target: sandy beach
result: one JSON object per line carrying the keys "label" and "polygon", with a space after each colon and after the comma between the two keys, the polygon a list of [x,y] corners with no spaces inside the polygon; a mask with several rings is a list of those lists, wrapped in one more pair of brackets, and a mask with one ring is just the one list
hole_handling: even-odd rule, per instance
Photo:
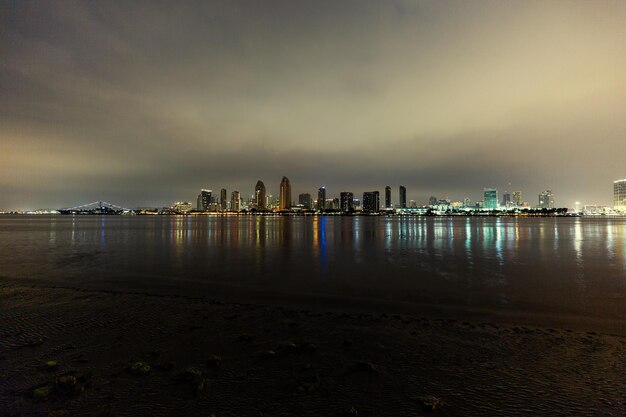
{"label": "sandy beach", "polygon": [[585,415],[624,415],[626,408],[626,334],[605,334],[576,330],[403,315],[295,309],[271,305],[227,303],[200,297],[46,287],[12,283],[0,285],[0,407],[3,416],[277,416],[350,416]]}

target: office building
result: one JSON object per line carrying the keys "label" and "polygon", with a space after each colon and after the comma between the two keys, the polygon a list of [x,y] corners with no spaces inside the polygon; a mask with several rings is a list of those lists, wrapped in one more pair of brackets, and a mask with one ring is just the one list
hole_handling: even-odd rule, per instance
{"label": "office building", "polygon": [[390,209],[392,208],[391,195],[391,188],[390,186],[386,186],[385,189],[385,207],[386,209]]}
{"label": "office building", "polygon": [[520,207],[523,205],[522,196],[522,192],[520,191],[515,191],[513,192],[512,201],[513,205]]}
{"label": "office building", "polygon": [[505,207],[510,207],[512,203],[511,194],[507,191],[505,191],[503,195],[502,201],[502,205]]}
{"label": "office building", "polygon": [[374,191],[370,192],[363,192],[363,211],[373,213],[379,212],[380,207],[379,196],[379,191]]}
{"label": "office building", "polygon": [[202,211],[206,211],[208,210],[211,203],[212,197],[212,190],[202,189],[200,194],[198,195],[197,202],[197,210]]}
{"label": "office building", "polygon": [[412,208],[417,208],[417,204],[415,200],[410,200],[409,203],[409,207]]}
{"label": "office building", "polygon": [[312,209],[312,198],[310,194],[308,193],[304,193],[299,195],[299,204],[303,206],[305,209],[310,210]]}
{"label": "office building", "polygon": [[257,181],[255,188],[255,201],[257,210],[265,210],[267,206],[266,197],[266,189],[264,183],[260,180]]}
{"label": "office building", "polygon": [[220,210],[222,211],[226,211],[227,209],[227,190],[223,188],[220,191]]}
{"label": "office building", "polygon": [[280,189],[279,208],[281,210],[289,210],[291,207],[291,187],[289,179],[283,175],[280,185]]}
{"label": "office building", "polygon": [[340,195],[340,208],[342,212],[347,213],[352,212],[354,211],[353,198],[353,193],[349,192],[341,192]]}
{"label": "office building", "polygon": [[432,195],[429,199],[429,206],[433,206],[436,205],[438,200],[437,197],[433,196]]}
{"label": "office building", "polygon": [[626,211],[626,179],[621,179],[623,180],[618,180],[613,183],[614,196],[613,200],[614,204],[614,210],[622,212]]}
{"label": "office building", "polygon": [[483,207],[487,209],[497,209],[498,207],[498,200],[497,189],[493,188],[484,188],[483,193]]}
{"label": "office building", "polygon": [[545,209],[554,208],[555,206],[554,201],[554,197],[552,191],[553,190],[548,190],[541,192],[538,197],[539,203],[539,208]]}
{"label": "office building", "polygon": [[404,186],[400,186],[399,189],[399,202],[400,208],[407,208],[406,199],[406,187]]}
{"label": "office building", "polygon": [[241,203],[240,192],[238,191],[233,191],[231,194],[231,211],[237,212],[241,211]]}
{"label": "office building", "polygon": [[319,211],[323,211],[325,210],[326,196],[326,191],[325,187],[321,187],[318,189],[317,210]]}
{"label": "office building", "polygon": [[192,204],[188,202],[175,202],[173,206],[172,205],[172,209],[180,213],[185,213],[189,212],[192,208]]}

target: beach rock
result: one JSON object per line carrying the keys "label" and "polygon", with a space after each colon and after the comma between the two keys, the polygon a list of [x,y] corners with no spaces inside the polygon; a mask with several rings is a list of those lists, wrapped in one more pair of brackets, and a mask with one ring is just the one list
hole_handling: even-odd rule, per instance
{"label": "beach rock", "polygon": [[58,367],[58,362],[55,360],[48,360],[50,361],[46,361],[41,367],[42,370],[48,371],[52,371],[57,369]]}
{"label": "beach rock", "polygon": [[36,388],[32,391],[32,397],[36,399],[42,400],[47,398],[53,393],[54,389],[54,385],[52,384],[48,384],[43,386]]}
{"label": "beach rock", "polygon": [[274,358],[278,356],[276,352],[272,350],[269,350],[265,351],[261,351],[257,353],[257,356],[262,359],[269,359]]}
{"label": "beach rock", "polygon": [[64,409],[57,409],[59,410],[55,410],[48,412],[47,417],[69,417],[69,415],[70,415],[68,411]]}
{"label": "beach rock", "polygon": [[243,342],[250,343],[254,338],[254,337],[248,334],[244,333],[237,338],[238,341]]}
{"label": "beach rock", "polygon": [[306,377],[303,381],[298,387],[299,392],[300,391],[307,392],[312,392],[318,390],[321,382],[320,377],[317,375],[311,375],[313,376]]}
{"label": "beach rock", "polygon": [[351,371],[356,372],[364,372],[372,374],[378,373],[378,371],[376,367],[372,363],[365,361],[357,361],[359,362],[355,363],[351,369]]}
{"label": "beach rock", "polygon": [[358,410],[354,407],[352,406],[351,408],[346,411],[345,416],[348,417],[356,417],[359,415]]}
{"label": "beach rock", "polygon": [[418,401],[426,411],[436,411],[442,408],[444,404],[443,400],[439,398],[432,395],[426,395],[418,397]]}
{"label": "beach rock", "polygon": [[192,393],[199,395],[204,391],[206,381],[200,368],[196,367],[189,367],[184,370],[177,376],[177,380],[187,385]]}
{"label": "beach rock", "polygon": [[164,371],[168,371],[172,369],[174,365],[172,362],[164,361],[160,361],[156,366],[157,369]]}
{"label": "beach rock", "polygon": [[206,362],[206,366],[209,368],[216,369],[220,368],[222,364],[222,359],[221,357],[216,355],[212,355],[212,356],[208,358]]}
{"label": "beach rock", "polygon": [[127,369],[131,374],[138,375],[146,375],[151,372],[151,368],[149,364],[145,362],[138,361],[138,362],[131,363]]}

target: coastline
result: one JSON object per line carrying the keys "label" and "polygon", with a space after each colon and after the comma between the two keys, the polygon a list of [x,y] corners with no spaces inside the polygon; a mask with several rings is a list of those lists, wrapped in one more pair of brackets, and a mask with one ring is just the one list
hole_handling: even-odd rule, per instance
{"label": "coastline", "polygon": [[[0,289],[3,301],[0,305],[1,351],[0,409],[7,415],[89,415],[151,415],[280,416],[349,415],[353,408],[359,416],[472,415],[617,415],[625,411],[626,371],[626,335],[540,326],[506,324],[474,318],[463,320],[380,312],[359,312],[358,306],[342,310],[226,301],[183,295],[43,287],[4,281]],[[74,375],[81,392],[68,394],[57,387],[42,398],[34,398],[33,390],[53,384],[57,376]],[[151,370],[142,376],[127,369],[138,361],[149,365]],[[445,404],[433,412],[425,402],[431,395]],[[191,367],[200,372],[200,379],[180,377]],[[46,361],[57,361],[55,369],[45,369]]]}

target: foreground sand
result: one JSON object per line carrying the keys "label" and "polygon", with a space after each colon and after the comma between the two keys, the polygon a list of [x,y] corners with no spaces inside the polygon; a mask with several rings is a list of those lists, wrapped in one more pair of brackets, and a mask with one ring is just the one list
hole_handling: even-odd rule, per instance
{"label": "foreground sand", "polygon": [[246,304],[220,303],[203,298],[6,285],[0,287],[0,415],[85,416],[163,415],[198,416],[419,416],[520,415],[571,416],[626,415],[626,333],[608,335],[561,329],[434,319],[406,316],[315,311]]}

